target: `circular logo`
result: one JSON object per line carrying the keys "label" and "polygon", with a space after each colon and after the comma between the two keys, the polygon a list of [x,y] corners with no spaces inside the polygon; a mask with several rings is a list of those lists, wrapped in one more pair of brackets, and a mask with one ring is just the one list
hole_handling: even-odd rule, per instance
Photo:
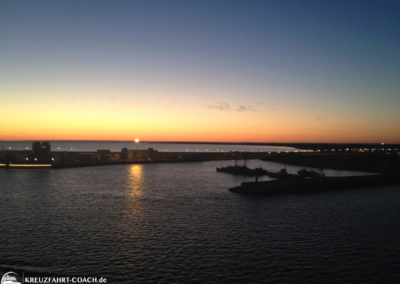
{"label": "circular logo", "polygon": [[8,272],[2,277],[1,282],[1,284],[20,284],[22,283],[17,281],[17,277],[20,277],[14,272]]}

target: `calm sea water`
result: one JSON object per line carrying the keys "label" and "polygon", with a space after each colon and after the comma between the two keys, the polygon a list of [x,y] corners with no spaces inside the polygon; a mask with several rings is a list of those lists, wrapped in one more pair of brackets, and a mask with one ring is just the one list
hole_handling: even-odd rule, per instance
{"label": "calm sea water", "polygon": [[[153,148],[161,152],[167,151],[174,152],[225,152],[234,151],[257,152],[280,151],[295,151],[296,149],[289,147],[261,146],[243,145],[221,144],[190,144],[168,143],[157,143],[141,142],[137,144],[133,142],[100,141],[99,141],[50,141],[52,151],[95,151],[99,149],[107,149],[113,151],[121,151],[122,148],[135,149],[144,149]],[[32,141],[0,141],[0,150],[4,147],[5,150],[21,150],[32,149]]]}
{"label": "calm sea water", "polygon": [[[53,170],[0,170],[0,276],[11,270],[31,276],[89,276],[106,277],[110,283],[400,283],[400,225],[400,186],[389,186],[310,194],[263,197],[244,196],[231,193],[227,189],[253,179],[215,172],[221,161],[196,163],[121,165]],[[250,160],[247,166],[252,167],[260,165],[270,170],[282,168],[281,164]],[[352,171],[323,171],[328,175],[353,175]],[[287,166],[288,171],[293,173],[301,167]]]}

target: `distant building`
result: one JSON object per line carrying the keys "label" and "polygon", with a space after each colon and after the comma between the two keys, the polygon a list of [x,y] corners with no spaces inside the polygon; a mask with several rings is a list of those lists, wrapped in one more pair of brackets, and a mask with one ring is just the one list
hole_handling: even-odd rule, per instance
{"label": "distant building", "polygon": [[32,147],[32,151],[33,155],[36,155],[40,157],[46,156],[50,156],[51,154],[51,146],[49,142],[33,142]]}
{"label": "distant building", "polygon": [[120,158],[120,153],[108,153],[110,154],[105,154],[104,159],[109,160],[119,160]]}
{"label": "distant building", "polygon": [[128,150],[127,148],[123,148],[121,151],[121,158],[124,159],[129,159],[148,160],[157,160],[158,158],[158,151],[153,149],[154,148],[150,148],[146,150]]}
{"label": "distant building", "polygon": [[121,151],[121,158],[124,159],[132,159],[133,157],[133,150],[128,150],[127,148],[123,148]]}
{"label": "distant building", "polygon": [[102,155],[98,153],[79,153],[79,156],[80,160],[100,160],[102,159]]}
{"label": "distant building", "polygon": [[101,158],[99,159],[104,160],[108,159],[107,156],[107,155],[112,153],[111,152],[110,150],[97,150],[97,154],[99,154]]}

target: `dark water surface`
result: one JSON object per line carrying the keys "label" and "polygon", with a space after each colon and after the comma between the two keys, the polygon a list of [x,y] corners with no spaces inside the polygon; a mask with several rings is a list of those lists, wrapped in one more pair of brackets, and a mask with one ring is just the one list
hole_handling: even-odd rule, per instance
{"label": "dark water surface", "polygon": [[[23,272],[27,275],[50,276],[91,276],[106,277],[110,283],[400,283],[400,186],[389,186],[322,193],[265,197],[251,197],[230,193],[227,189],[253,179],[215,172],[215,167],[220,166],[221,162],[127,165],[49,170],[0,170],[0,276],[9,271]],[[280,168],[279,164],[249,160],[249,167],[260,165],[268,169]],[[326,171],[332,175],[351,175],[352,172]],[[292,166],[287,171],[292,172],[300,168]]]}

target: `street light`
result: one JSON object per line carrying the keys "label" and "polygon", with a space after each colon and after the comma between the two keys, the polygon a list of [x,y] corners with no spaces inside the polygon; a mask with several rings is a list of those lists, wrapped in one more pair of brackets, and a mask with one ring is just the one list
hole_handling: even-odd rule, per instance
{"label": "street light", "polygon": [[136,138],[135,140],[136,148],[136,163],[137,161],[137,144],[139,143],[139,139]]}

